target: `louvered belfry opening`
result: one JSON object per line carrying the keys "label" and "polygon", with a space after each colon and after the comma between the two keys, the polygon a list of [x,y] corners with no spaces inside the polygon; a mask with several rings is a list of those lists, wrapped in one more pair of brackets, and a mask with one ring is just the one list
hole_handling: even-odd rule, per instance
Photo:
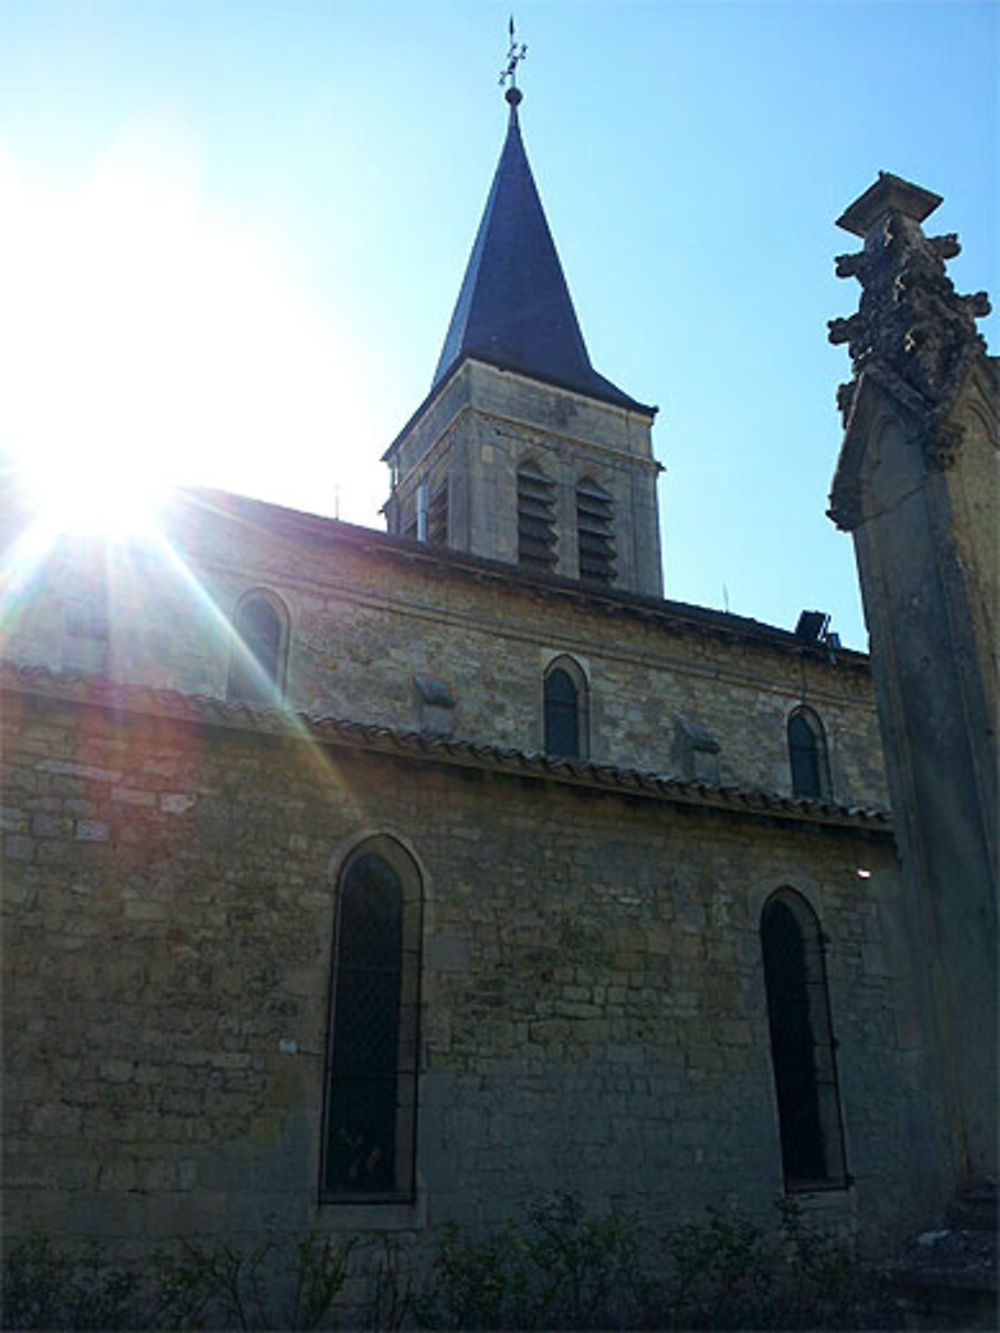
{"label": "louvered belfry opening", "polygon": [[557,563],[554,506],[554,483],[532,463],[525,463],[518,469],[517,478],[518,512],[518,562],[522,567],[549,572]]}
{"label": "louvered belfry opening", "polygon": [[582,478],[578,484],[576,493],[579,570],[580,579],[587,582],[611,585],[615,578],[615,556],[612,500],[609,494],[590,478]]}
{"label": "louvered belfry opening", "polygon": [[435,490],[431,496],[428,504],[427,523],[427,540],[430,545],[441,546],[448,546],[448,483],[446,479]]}

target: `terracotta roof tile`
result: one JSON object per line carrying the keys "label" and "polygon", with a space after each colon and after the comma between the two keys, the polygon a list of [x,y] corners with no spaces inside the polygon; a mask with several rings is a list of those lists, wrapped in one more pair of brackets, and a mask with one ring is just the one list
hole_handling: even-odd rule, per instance
{"label": "terracotta roof tile", "polygon": [[883,833],[891,832],[891,816],[884,810],[785,795],[736,786],[720,786],[610,764],[551,757],[507,747],[325,715],[287,711],[174,690],[122,684],[108,679],[0,661],[0,688],[9,692],[32,693],[126,713],[172,718],[182,722],[231,727],[399,755],[413,755],[448,765],[530,775],[542,780],[586,786],[598,790],[634,793],[676,804],[695,805],[824,824],[860,826]]}

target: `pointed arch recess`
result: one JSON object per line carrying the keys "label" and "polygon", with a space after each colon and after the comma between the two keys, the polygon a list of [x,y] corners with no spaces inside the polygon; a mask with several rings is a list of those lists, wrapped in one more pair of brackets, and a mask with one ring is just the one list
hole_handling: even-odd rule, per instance
{"label": "pointed arch recess", "polygon": [[790,713],[787,723],[787,739],[792,793],[796,796],[818,799],[829,799],[831,792],[826,734],[818,714],[807,705],[800,705]]}
{"label": "pointed arch recess", "polygon": [[772,893],[763,906],[760,928],[766,997],[785,1186],[789,1192],[845,1187],[850,1183],[846,1168],[836,1055],[826,975],[825,942],[818,917],[804,896],[787,886]]}
{"label": "pointed arch recess", "polygon": [[333,947],[331,953],[330,1003],[321,1152],[320,1198],[322,1202],[411,1202],[415,1194],[423,880],[414,857],[394,838],[378,834],[361,842],[346,858],[337,881]]}
{"label": "pointed arch recess", "polygon": [[543,745],[545,752],[551,756],[574,759],[587,758],[589,753],[589,693],[586,673],[575,659],[567,655],[560,655],[547,664],[543,684]]}
{"label": "pointed arch recess", "polygon": [[269,589],[255,588],[244,594],[236,605],[232,619],[234,638],[226,694],[227,699],[272,706],[279,701],[285,688],[290,620],[287,608],[281,599]]}

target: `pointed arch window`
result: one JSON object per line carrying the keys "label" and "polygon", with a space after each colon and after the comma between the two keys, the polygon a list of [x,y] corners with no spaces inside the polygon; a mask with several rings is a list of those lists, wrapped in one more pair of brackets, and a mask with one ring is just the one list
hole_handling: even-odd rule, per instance
{"label": "pointed arch window", "polygon": [[555,659],[547,668],[544,680],[544,748],[546,753],[552,756],[568,758],[585,758],[587,753],[587,682],[583,671],[572,658],[564,656]]}
{"label": "pointed arch window", "polygon": [[543,572],[551,570],[557,563],[556,546],[554,484],[533,461],[525,461],[517,470],[518,562],[524,568]]}
{"label": "pointed arch window", "polygon": [[792,791],[797,796],[825,799],[830,795],[830,788],[826,741],[822,724],[817,714],[805,705],[792,711],[787,724],[787,735]]}
{"label": "pointed arch window", "polygon": [[579,576],[582,581],[607,585],[613,584],[615,576],[615,557],[612,498],[609,493],[589,477],[584,477],[578,482],[576,494]]}
{"label": "pointed arch window", "polygon": [[414,1196],[419,1020],[419,974],[422,898],[420,874],[410,855],[390,838],[379,837],[362,844],[348,860],[339,880],[331,982],[331,1001],[322,1152],[321,1198],[325,1201],[383,1202],[411,1200]]}
{"label": "pointed arch window", "polygon": [[252,703],[274,704],[280,695],[283,685],[288,633],[288,618],[284,608],[272,594],[263,590],[249,593],[238,606],[233,621],[235,638],[227,688],[227,698]]}
{"label": "pointed arch window", "polygon": [[792,889],[780,889],[767,900],[761,917],[761,942],[785,1187],[790,1191],[845,1187],[849,1182],[845,1162],[836,1058],[825,970],[824,941],[817,916],[807,901]]}

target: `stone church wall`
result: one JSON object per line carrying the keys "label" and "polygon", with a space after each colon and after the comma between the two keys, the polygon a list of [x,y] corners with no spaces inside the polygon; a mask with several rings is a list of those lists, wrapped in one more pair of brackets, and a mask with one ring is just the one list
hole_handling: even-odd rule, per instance
{"label": "stone church wall", "polygon": [[[305,520],[269,506],[250,506],[249,517],[190,517],[172,536],[177,560],[146,559],[141,550],[118,552],[109,566],[97,565],[85,546],[65,542],[6,650],[15,661],[103,672],[119,680],[224,698],[232,654],[230,622],[243,595],[258,587],[274,592],[287,613],[289,642],[285,696],[293,707],[397,727],[418,728],[423,724],[414,678],[419,673],[446,682],[456,702],[450,722],[455,736],[533,751],[542,749],[542,685],[545,668],[558,654],[572,655],[588,679],[589,757],[602,763],[685,776],[678,750],[679,717],[704,726],[719,745],[718,781],[780,792],[791,790],[785,725],[792,708],[805,702],[819,714],[826,732],[832,799],[842,804],[886,806],[885,782],[867,659],[856,653],[824,651],[740,618],[687,613],[662,602],[597,597],[555,585],[534,584],[486,566],[324,520]],[[104,618],[104,638],[87,636]]]}
{"label": "stone church wall", "polygon": [[[203,704],[187,719],[144,712],[140,696],[106,696],[99,708],[40,674],[4,699],[5,1218],[8,1238],[37,1225],[62,1237],[97,1235],[124,1249],[179,1235],[254,1237],[266,1229],[389,1227],[419,1234],[451,1217],[472,1225],[509,1213],[521,1200],[557,1186],[577,1190],[592,1204],[619,1203],[660,1226],[713,1201],[766,1210],[782,1183],[758,932],[761,903],[778,886],[795,886],[810,900],[827,935],[830,998],[838,1050],[850,1187],[818,1198],[845,1227],[863,1217],[863,1239],[907,1225],[933,1196],[937,1116],[920,1017],[920,977],[911,960],[891,838],[844,816],[838,825],[696,807],[448,763],[446,755],[415,758],[263,731]],[[400,839],[423,874],[422,1037],[418,1137],[419,1195],[415,1206],[318,1206],[317,1193],[332,926],[338,869],[360,839],[378,831]]]}

